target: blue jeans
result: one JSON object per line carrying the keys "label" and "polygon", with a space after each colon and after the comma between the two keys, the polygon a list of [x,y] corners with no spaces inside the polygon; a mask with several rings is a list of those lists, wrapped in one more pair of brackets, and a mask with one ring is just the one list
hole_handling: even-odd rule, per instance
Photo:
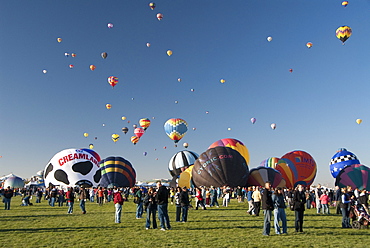
{"label": "blue jeans", "polygon": [[187,221],[188,211],[188,206],[182,206],[182,221],[185,222]]}
{"label": "blue jeans", "polygon": [[142,218],[143,210],[143,202],[139,202],[137,205],[136,214],[136,218]]}
{"label": "blue jeans", "polygon": [[121,223],[121,219],[122,205],[118,203],[116,203],[115,206],[115,223]]}
{"label": "blue jeans", "polygon": [[270,210],[263,210],[264,214],[264,220],[263,235],[268,235],[270,234],[271,222],[272,211]]}
{"label": "blue jeans", "polygon": [[323,213],[326,214],[330,214],[330,212],[328,204],[322,204],[323,209]]}
{"label": "blue jeans", "polygon": [[79,203],[82,212],[86,212],[85,207],[85,199],[81,199],[80,201],[80,205]]}
{"label": "blue jeans", "polygon": [[342,228],[349,228],[351,227],[350,223],[349,212],[348,208],[341,208],[342,214]]}
{"label": "blue jeans", "polygon": [[3,201],[5,205],[5,210],[10,210],[10,206],[11,198],[7,198],[3,197]]}
{"label": "blue jeans", "polygon": [[90,202],[94,202],[94,196],[90,196]]}
{"label": "blue jeans", "polygon": [[171,228],[170,224],[170,220],[169,219],[167,205],[169,204],[161,204],[163,205],[158,205],[158,217],[160,221],[160,226],[165,229],[167,224],[167,229],[169,229]]}
{"label": "blue jeans", "polygon": [[54,207],[55,205],[56,198],[55,197],[51,197],[50,200],[50,206]]}
{"label": "blue jeans", "polygon": [[279,221],[283,222],[282,223],[282,233],[287,233],[287,222],[285,210],[284,208],[276,208],[278,209],[274,209],[274,221],[275,233],[277,234],[281,234],[281,230],[280,228]]}
{"label": "blue jeans", "polygon": [[74,202],[68,202],[68,212],[66,213],[71,214],[73,213],[73,208]]}
{"label": "blue jeans", "polygon": [[156,229],[157,227],[156,217],[156,213],[157,209],[150,209],[148,206],[147,210],[146,227],[146,228],[150,228],[150,218],[152,215],[153,225],[153,229]]}

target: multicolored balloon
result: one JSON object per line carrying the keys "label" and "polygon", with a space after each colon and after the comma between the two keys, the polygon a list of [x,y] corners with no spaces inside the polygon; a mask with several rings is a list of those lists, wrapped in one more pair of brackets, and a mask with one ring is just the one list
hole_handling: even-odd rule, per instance
{"label": "multicolored balloon", "polygon": [[335,185],[340,186],[338,187],[343,188],[349,186],[350,186],[354,189],[358,188],[360,190],[367,189],[365,190],[370,191],[370,168],[364,165],[358,164],[353,164],[346,167],[340,171],[336,178]]}
{"label": "multicolored balloon", "polygon": [[123,129],[122,127],[122,132],[126,133],[125,134],[130,130],[126,127],[124,127]]}
{"label": "multicolored balloon", "polygon": [[112,134],[112,139],[115,143],[116,142],[119,140],[120,136],[121,135],[116,134]]}
{"label": "multicolored balloon", "polygon": [[249,169],[247,164],[244,158],[240,153],[233,149],[228,147],[219,147],[209,148],[206,152],[202,153],[199,157],[195,162],[192,171],[192,180],[196,187],[203,186],[209,187],[212,186],[216,187],[229,186],[231,187],[244,186],[247,184],[247,180],[249,175]]}
{"label": "multicolored balloon", "polygon": [[136,174],[135,170],[132,165],[129,161],[121,157],[109,157],[104,159],[99,162],[101,173],[100,187],[113,188],[114,186],[119,187],[134,187],[136,180]]}
{"label": "multicolored balloon", "polygon": [[143,128],[139,127],[137,128],[135,128],[134,133],[136,137],[141,138],[142,136],[145,132],[145,130]]}
{"label": "multicolored balloon", "polygon": [[135,145],[137,144],[140,139],[140,138],[136,136],[132,136],[131,138],[131,142]]}
{"label": "multicolored balloon", "polygon": [[152,3],[149,3],[149,6],[151,10],[154,10],[156,6],[154,2],[150,2]]}
{"label": "multicolored balloon", "polygon": [[362,119],[356,119],[356,123],[359,124],[363,123],[362,122]]}
{"label": "multicolored balloon", "polygon": [[274,169],[277,167],[278,161],[281,159],[276,157],[275,157],[271,157],[265,160],[260,163],[260,166],[266,167],[270,167]]}
{"label": "multicolored balloon", "polygon": [[295,179],[298,175],[298,174],[294,165],[293,162],[288,159],[279,159],[277,163],[275,169],[279,171],[282,175],[286,182],[286,187],[289,188],[294,188],[294,183]]}
{"label": "multicolored balloon", "polygon": [[277,124],[273,123],[270,125],[272,130],[275,130],[276,129],[276,125]]}
{"label": "multicolored balloon", "polygon": [[90,67],[89,67],[91,71],[93,71],[97,68],[96,67],[95,65],[90,65]]}
{"label": "multicolored balloon", "polygon": [[339,27],[336,31],[336,37],[341,40],[343,45],[344,45],[345,41],[352,35],[352,29],[348,26],[343,26]]}
{"label": "multicolored balloon", "polygon": [[271,182],[271,186],[274,188],[279,187],[286,187],[286,183],[284,178],[283,178],[281,173],[277,170],[274,169],[270,167],[260,167],[262,166],[255,168],[251,169],[249,175],[247,183],[248,186],[261,186],[263,187],[267,181]]}
{"label": "multicolored balloon", "polygon": [[62,42],[62,38],[57,38],[57,41],[58,43]]}
{"label": "multicolored balloon", "polygon": [[330,171],[334,179],[335,178],[336,178],[340,171],[346,167],[353,164],[360,164],[360,162],[356,156],[356,155],[349,151],[344,148],[340,148],[333,156],[330,162]]}
{"label": "multicolored balloon", "polygon": [[183,150],[185,151],[181,151],[174,154],[169,161],[169,171],[172,177],[177,177],[186,169],[190,166],[193,165],[196,160],[199,156],[197,153],[191,151]]}
{"label": "multicolored balloon", "polygon": [[270,42],[271,42],[273,38],[270,36],[268,38],[267,36],[267,41]]}
{"label": "multicolored balloon", "polygon": [[157,18],[159,21],[163,19],[163,14],[159,13],[157,14]]}
{"label": "multicolored balloon", "polygon": [[143,118],[139,120],[139,125],[145,130],[150,126],[151,122],[149,118]]}
{"label": "multicolored balloon", "polygon": [[110,104],[106,104],[106,107],[108,110],[111,109],[112,105]]}
{"label": "multicolored balloon", "polygon": [[164,125],[164,129],[169,138],[174,141],[176,147],[176,143],[182,139],[186,133],[188,129],[188,125],[186,121],[180,118],[172,118],[168,120],[167,120]]}
{"label": "multicolored balloon", "polygon": [[281,158],[286,160],[290,160],[294,165],[294,169],[295,169],[297,174],[294,178],[294,187],[295,187],[299,184],[304,185],[302,186],[308,187],[312,184],[316,176],[317,170],[317,166],[315,161],[312,156],[308,153],[304,151],[297,150],[288,153],[282,156]]}
{"label": "multicolored balloon", "polygon": [[230,138],[223,138],[225,139],[221,139],[211,144],[208,148],[208,149],[213,148],[219,146],[224,147],[228,147],[233,149],[240,153],[244,158],[248,166],[250,159],[249,152],[246,146],[240,141],[236,139]]}
{"label": "multicolored balloon", "polygon": [[113,24],[112,23],[108,23],[107,26],[109,28],[113,28]]}
{"label": "multicolored balloon", "polygon": [[106,52],[102,52],[101,55],[102,58],[105,59],[107,58],[108,54]]}
{"label": "multicolored balloon", "polygon": [[308,42],[307,44],[306,42],[306,45],[309,49],[310,48],[314,45],[313,44],[312,42]]}
{"label": "multicolored balloon", "polygon": [[172,50],[167,50],[167,55],[170,56],[173,54]]}
{"label": "multicolored balloon", "polygon": [[69,66],[70,69],[73,69],[74,67],[73,63],[72,65],[71,63]]}
{"label": "multicolored balloon", "polygon": [[114,87],[118,82],[118,77],[113,76],[109,76],[111,77],[108,77],[108,82],[112,87],[113,89]]}
{"label": "multicolored balloon", "polygon": [[256,118],[251,118],[251,123],[254,124],[255,124],[256,120]]}

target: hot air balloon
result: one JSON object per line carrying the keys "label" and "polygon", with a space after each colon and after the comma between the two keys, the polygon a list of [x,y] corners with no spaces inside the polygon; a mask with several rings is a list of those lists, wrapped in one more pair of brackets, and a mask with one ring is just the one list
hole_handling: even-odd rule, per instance
{"label": "hot air balloon", "polygon": [[300,184],[306,187],[309,187],[315,179],[317,171],[317,166],[315,161],[312,156],[308,153],[304,151],[303,151],[298,150],[287,153],[280,158],[290,160],[294,165],[295,171],[296,169],[297,174],[294,179],[294,188],[298,184]]}
{"label": "hot air balloon", "polygon": [[102,52],[101,55],[102,58],[105,59],[107,58],[108,54],[106,52]]}
{"label": "hot air balloon", "polygon": [[12,177],[8,177],[4,182],[4,188],[10,187],[11,188],[23,188],[25,184],[24,180],[22,178],[15,176],[10,176]]}
{"label": "hot air balloon", "polygon": [[339,186],[341,188],[345,187],[350,186],[354,189],[358,188],[360,190],[367,189],[365,190],[370,191],[370,168],[364,165],[360,164],[353,164],[346,167],[340,171],[336,178],[335,185]]}
{"label": "hot air balloon", "polygon": [[88,133],[87,133],[85,133],[83,134],[86,139],[89,135]]}
{"label": "hot air balloon", "polygon": [[69,67],[70,69],[74,68],[74,65],[70,64]]}
{"label": "hot air balloon", "polygon": [[227,81],[225,79],[221,79],[220,81],[221,83],[225,83]]}
{"label": "hot air balloon", "polygon": [[147,152],[143,152],[143,155],[146,156],[147,154]]}
{"label": "hot air balloon", "polygon": [[96,187],[100,181],[101,175],[99,167],[100,156],[94,151],[90,149],[66,149],[53,156],[53,157],[47,164],[44,170],[44,181],[46,186],[53,185],[58,185],[61,187],[75,187],[76,185],[88,187]]}
{"label": "hot air balloon", "polygon": [[180,78],[178,78],[177,81],[180,82],[183,80]]}
{"label": "hot air balloon", "polygon": [[134,132],[135,136],[139,138],[143,136],[142,135],[146,132],[145,131],[144,129],[139,127],[140,128],[135,128]]}
{"label": "hot air balloon", "polygon": [[178,101],[175,101],[175,104],[178,104]]}
{"label": "hot air balloon", "polygon": [[119,140],[120,136],[121,135],[116,134],[112,134],[112,139],[115,143],[116,142]]}
{"label": "hot air balloon", "polygon": [[208,149],[213,148],[219,146],[232,148],[233,149],[240,153],[244,158],[248,166],[250,159],[249,152],[246,146],[240,141],[236,139],[230,138],[224,138],[226,139],[221,139],[211,144],[208,148]]}
{"label": "hot air balloon", "polygon": [[136,136],[132,136],[131,139],[131,141],[135,146],[137,142],[138,144],[138,142],[140,138]]}
{"label": "hot air balloon", "polygon": [[296,187],[294,185],[295,178],[297,177],[297,172],[293,162],[288,159],[279,159],[274,169],[278,170],[282,175],[286,182],[286,187],[288,188],[292,188]]}
{"label": "hot air balloon", "polygon": [[251,118],[251,123],[254,124],[255,124],[256,120],[256,118]]}
{"label": "hot air balloon", "polygon": [[143,118],[139,120],[139,125],[145,130],[150,126],[151,122],[149,118]]}
{"label": "hot air balloon", "polygon": [[107,26],[109,28],[113,28],[113,24],[112,23],[108,23]]}
{"label": "hot air balloon", "polygon": [[345,41],[350,37],[352,33],[352,29],[348,26],[343,26],[339,27],[336,31],[336,37],[341,40],[343,45],[344,45]]}
{"label": "hot air balloon", "polygon": [[197,153],[191,151],[183,150],[185,151],[181,151],[174,154],[169,161],[169,171],[172,177],[178,177],[181,173],[183,171],[189,167],[189,166],[193,165],[195,161],[199,156]]}
{"label": "hot air balloon", "polygon": [[57,38],[57,41],[58,43],[62,42],[62,38]]}
{"label": "hot air balloon", "polygon": [[267,41],[271,42],[272,41],[272,37],[270,35],[268,38],[267,36]]}
{"label": "hot air balloon", "polygon": [[192,92],[196,91],[194,89],[190,89],[191,93]]}
{"label": "hot air balloon", "polygon": [[94,145],[93,144],[89,144],[89,149],[93,149],[94,147]]}
{"label": "hot air balloon", "polygon": [[152,3],[149,3],[149,6],[151,10],[154,10],[156,6],[154,2],[150,2]]}
{"label": "hot air balloon", "polygon": [[362,119],[356,119],[356,123],[359,124],[363,123],[362,122]]}
{"label": "hot air balloon", "polygon": [[114,87],[118,82],[118,77],[113,76],[109,76],[111,77],[108,77],[108,82],[112,87],[113,89]]}
{"label": "hot air balloon", "polygon": [[122,120],[126,120],[126,117],[124,116],[121,117]]}
{"label": "hot air balloon", "polygon": [[190,166],[181,173],[178,180],[178,186],[182,188],[183,187],[191,188],[192,187],[191,180],[192,174],[192,170],[194,166]]}
{"label": "hot air balloon", "polygon": [[349,151],[344,148],[340,148],[333,156],[330,162],[330,171],[334,179],[335,178],[336,178],[340,171],[346,167],[353,164],[360,164],[360,162],[356,156],[356,155]]}
{"label": "hot air balloon", "polygon": [[122,132],[124,132],[126,134],[127,133],[129,129],[127,127],[123,127],[125,128],[122,128]]}
{"label": "hot air balloon", "polygon": [[42,72],[45,74],[47,73],[47,70],[44,69]]}
{"label": "hot air balloon", "polygon": [[271,126],[271,129],[275,130],[276,129],[276,125],[277,124],[273,123],[269,126]]}
{"label": "hot air balloon", "polygon": [[108,188],[119,187],[134,187],[136,180],[136,174],[135,170],[130,162],[125,159],[121,157],[109,157],[99,162],[100,170],[101,168],[101,177],[100,186]]}
{"label": "hot air balloon", "polygon": [[71,53],[72,58],[73,57],[76,57],[76,54],[75,53]]}
{"label": "hot air balloon", "polygon": [[220,187],[227,185],[231,187],[244,186],[247,184],[247,180],[249,175],[249,169],[247,164],[245,160],[242,155],[234,149],[227,147],[215,147],[209,149],[205,152],[201,154],[194,164],[192,171],[192,180],[197,187],[202,186],[211,187],[209,186]]}
{"label": "hot air balloon", "polygon": [[289,72],[292,73],[293,71],[292,67],[291,69],[290,67]]}
{"label": "hot air balloon", "polygon": [[134,129],[138,127],[137,126],[135,123],[133,126]]}
{"label": "hot air balloon", "polygon": [[66,56],[64,57],[69,57],[70,54],[66,52],[64,55]]}
{"label": "hot air balloon", "polygon": [[276,157],[275,157],[271,157],[265,160],[260,163],[260,166],[266,167],[270,167],[274,169],[277,167],[278,161],[281,159]]}
{"label": "hot air balloon", "polygon": [[308,42],[307,44],[306,42],[306,45],[309,49],[310,48],[314,45],[313,44],[312,42]]}
{"label": "hot air balloon", "polygon": [[149,47],[152,45],[148,42],[147,44],[146,42],[146,46]]}
{"label": "hot air balloon", "polygon": [[164,129],[169,138],[173,140],[175,143],[175,147],[177,142],[183,138],[186,133],[188,129],[187,127],[188,127],[187,123],[185,120],[178,118],[172,118],[168,120],[167,120],[164,125]]}
{"label": "hot air balloon", "polygon": [[348,1],[343,1],[342,4],[342,6],[346,7],[348,5]]}
{"label": "hot air balloon", "polygon": [[157,18],[159,21],[163,19],[163,14],[159,13],[157,14]]}
{"label": "hot air balloon", "polygon": [[170,50],[167,50],[167,55],[170,56],[174,53]]}
{"label": "hot air balloon", "polygon": [[283,179],[282,174],[278,171],[270,167],[263,167],[259,166],[261,167],[254,168],[250,170],[248,179],[247,184],[249,186],[261,186],[263,187],[267,181],[271,182],[271,186],[274,188],[279,187],[285,187],[286,185],[285,179]]}
{"label": "hot air balloon", "polygon": [[91,71],[93,71],[97,68],[96,67],[95,65],[90,65],[90,67],[89,67]]}
{"label": "hot air balloon", "polygon": [[108,110],[111,109],[112,105],[111,107],[111,104],[106,104],[106,107]]}
{"label": "hot air balloon", "polygon": [[183,142],[183,147],[186,148],[188,148],[189,144],[185,142],[184,144]]}

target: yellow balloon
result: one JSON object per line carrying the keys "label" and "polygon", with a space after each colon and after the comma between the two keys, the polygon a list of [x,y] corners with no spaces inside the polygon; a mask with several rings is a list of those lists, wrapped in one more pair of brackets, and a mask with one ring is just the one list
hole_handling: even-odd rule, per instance
{"label": "yellow balloon", "polygon": [[168,50],[167,53],[168,56],[170,56],[174,53],[170,50]]}
{"label": "yellow balloon", "polygon": [[122,120],[126,120],[126,117],[124,116],[122,116]]}
{"label": "yellow balloon", "polygon": [[220,81],[221,83],[225,83],[227,81],[225,79],[221,79]]}
{"label": "yellow balloon", "polygon": [[62,42],[62,38],[57,38],[57,40],[59,43]]}
{"label": "yellow balloon", "polygon": [[356,119],[356,123],[359,124],[363,123],[362,122],[362,119]]}
{"label": "yellow balloon", "polygon": [[82,134],[85,136],[83,137],[88,137],[90,135],[87,133]]}
{"label": "yellow balloon", "polygon": [[89,149],[93,149],[94,147],[93,143],[92,145],[91,143],[89,146]]}
{"label": "yellow balloon", "polygon": [[111,107],[111,104],[106,104],[106,107],[108,110],[111,109],[112,105]]}
{"label": "yellow balloon", "polygon": [[112,134],[112,140],[115,142],[117,142],[120,137],[118,134]]}

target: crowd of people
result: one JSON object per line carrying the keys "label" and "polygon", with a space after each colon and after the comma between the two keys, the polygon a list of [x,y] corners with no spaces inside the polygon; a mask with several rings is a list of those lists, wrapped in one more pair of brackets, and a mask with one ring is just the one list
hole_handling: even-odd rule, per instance
{"label": "crowd of people", "polygon": [[141,219],[146,212],[145,229],[157,229],[157,213],[161,231],[171,230],[170,219],[168,215],[168,204],[174,204],[176,208],[175,221],[184,223],[188,221],[188,214],[189,208],[206,210],[211,207],[220,207],[218,201],[222,198],[222,206],[227,207],[231,198],[237,199],[237,203],[248,202],[247,214],[256,216],[260,216],[260,209],[262,208],[264,216],[262,235],[270,236],[272,217],[274,218],[273,226],[276,234],[287,234],[287,227],[286,208],[295,212],[295,232],[303,232],[304,215],[305,209],[316,208],[316,214],[330,214],[330,206],[335,208],[335,214],[342,214],[342,228],[351,228],[350,217],[351,207],[355,204],[368,215],[369,194],[364,190],[353,189],[349,186],[341,189],[337,185],[334,190],[323,188],[320,184],[310,189],[305,189],[303,185],[297,185],[295,189],[272,188],[270,182],[266,182],[263,188],[258,186],[232,188],[227,186],[222,187],[176,188],[165,187],[159,180],[156,186],[148,188],[136,186],[132,188],[104,188],[100,187],[96,188],[72,187],[65,191],[56,187],[42,188],[19,189],[15,191],[9,187],[1,190],[0,195],[4,204],[5,210],[10,210],[11,198],[17,194],[22,196],[22,206],[33,205],[30,201],[31,197],[36,197],[36,204],[46,199],[51,207],[62,206],[66,202],[68,206],[67,214],[72,214],[74,209],[74,202],[78,201],[82,214],[86,214],[85,201],[95,202],[101,206],[105,203],[113,202],[115,207],[115,223],[121,223],[122,205],[128,200],[129,195],[133,195],[133,200],[136,205],[136,219]]}

